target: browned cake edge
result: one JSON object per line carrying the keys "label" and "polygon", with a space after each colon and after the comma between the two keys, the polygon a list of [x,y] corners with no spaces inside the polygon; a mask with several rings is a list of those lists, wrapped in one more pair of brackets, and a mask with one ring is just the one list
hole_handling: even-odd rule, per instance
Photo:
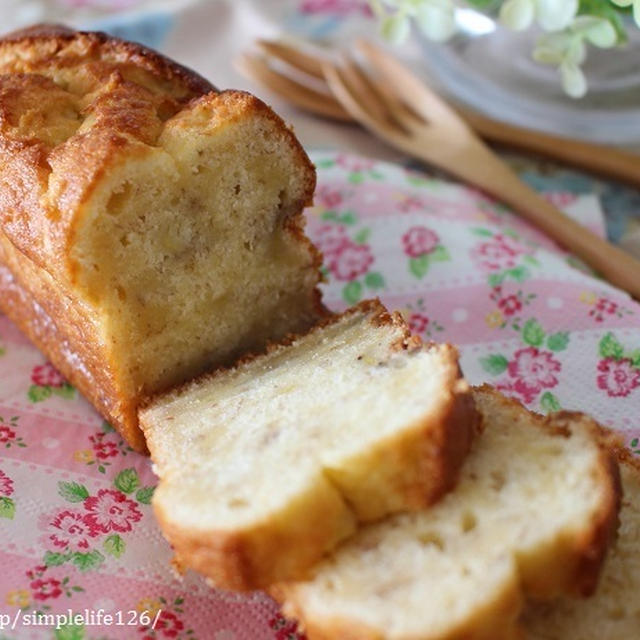
{"label": "browned cake edge", "polygon": [[[328,550],[353,533],[355,526],[354,517],[365,520],[343,501],[318,499],[303,522],[278,524],[269,522],[244,531],[210,530],[204,533],[180,526],[155,500],[154,510],[161,529],[175,551],[175,566],[183,568],[191,568],[207,576],[215,587],[243,591],[267,587],[275,582],[300,576]],[[393,469],[388,478],[395,486],[390,492],[402,497],[402,510],[418,509],[432,503],[454,484],[461,464],[479,427],[478,417],[468,385],[462,380],[457,361],[457,350],[449,345],[439,345],[438,349],[444,349],[455,373],[449,381],[435,415],[430,413],[414,431],[423,446],[416,446],[416,435],[409,439],[398,437],[371,452],[369,464],[388,464],[389,456],[393,459]],[[327,318],[310,331],[314,332],[356,313],[372,314],[369,320],[373,326],[395,326],[403,337],[392,347],[400,352],[436,348],[433,344],[424,345],[418,337],[412,336],[399,313],[390,314],[377,299],[362,302],[344,313]],[[224,375],[228,370],[220,369],[174,390],[171,395],[182,395],[193,387]],[[141,425],[147,436],[153,459],[152,424],[145,424],[144,409],[141,413]],[[235,365],[240,368],[249,366],[257,356],[251,354]],[[291,343],[297,336],[290,335],[287,340],[270,346],[271,351]],[[286,562],[278,562],[286,549]]]}
{"label": "browned cake edge", "polygon": [[[600,452],[598,473],[605,489],[602,502],[591,523],[577,538],[570,556],[562,559],[567,561],[555,566],[553,572],[547,572],[550,582],[548,591],[556,593],[559,589],[575,596],[587,596],[595,589],[609,547],[615,534],[622,494],[619,470],[616,459],[630,459],[615,433],[603,427],[583,413],[563,411],[545,416],[529,411],[533,427],[559,437],[570,435],[567,425],[570,420],[586,418]],[[272,584],[268,591],[283,607],[284,615],[298,619],[309,640],[383,640],[387,637],[381,630],[365,626],[354,620],[337,617],[319,619],[305,614],[305,608],[298,595],[295,582],[286,582]],[[442,640],[461,640],[465,638],[500,640],[524,640],[523,631],[517,620],[524,604],[524,596],[521,584],[514,583],[498,596],[486,619],[482,611],[463,629],[459,628]],[[489,384],[473,387],[473,393],[490,394],[508,409],[518,411],[526,408],[518,400],[504,396]],[[495,624],[495,620],[500,620],[499,630]]]}

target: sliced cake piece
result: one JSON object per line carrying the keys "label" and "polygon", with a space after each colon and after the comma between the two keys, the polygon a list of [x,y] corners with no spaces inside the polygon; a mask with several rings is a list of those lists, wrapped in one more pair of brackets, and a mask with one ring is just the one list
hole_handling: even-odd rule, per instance
{"label": "sliced cake piece", "polygon": [[640,460],[632,457],[626,450],[620,450],[623,496],[618,536],[607,556],[597,591],[592,598],[585,600],[562,598],[552,602],[531,604],[524,609],[523,624],[525,631],[525,640],[632,640],[640,637]]}
{"label": "sliced cake piece", "polygon": [[424,345],[410,333],[399,315],[389,315],[378,301],[369,301],[258,358],[248,359],[229,370],[222,370],[159,398],[141,412],[140,419],[160,480],[153,503],[161,528],[175,549],[177,564],[202,572],[217,586],[239,590],[261,588],[279,580],[298,575],[356,529],[359,521],[371,521],[392,512],[425,507],[452,486],[476,426],[476,413],[468,386],[460,377],[456,349],[447,345]]}
{"label": "sliced cake piece", "polygon": [[363,528],[313,569],[305,580],[273,586],[272,594],[284,603],[284,612],[301,620],[310,640],[337,638],[344,640],[501,640],[521,638],[518,620],[524,595],[548,598],[562,593],[587,594],[594,589],[610,535],[615,526],[619,497],[619,479],[615,460],[603,442],[601,430],[591,419],[580,414],[563,413],[544,419],[487,387],[474,391],[475,402],[485,425],[485,434],[477,438],[464,465],[456,488],[430,509],[419,513],[399,515]]}

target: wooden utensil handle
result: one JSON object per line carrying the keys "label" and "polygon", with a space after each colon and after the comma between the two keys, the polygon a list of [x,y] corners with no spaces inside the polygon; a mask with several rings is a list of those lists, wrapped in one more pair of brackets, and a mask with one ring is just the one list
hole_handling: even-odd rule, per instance
{"label": "wooden utensil handle", "polygon": [[466,172],[464,177],[511,207],[522,216],[564,247],[583,260],[611,283],[627,292],[640,301],[640,261],[629,254],[607,242],[567,216],[521,181],[518,177],[506,164],[482,147],[479,146],[473,162],[467,163],[467,168],[474,166],[474,176]]}
{"label": "wooden utensil handle", "polygon": [[505,123],[494,121],[464,109],[460,109],[460,113],[478,134],[488,141],[494,142],[527,152],[534,152],[582,169],[623,181],[635,186],[640,186],[640,155],[615,149],[602,145],[591,144],[526,129]]}

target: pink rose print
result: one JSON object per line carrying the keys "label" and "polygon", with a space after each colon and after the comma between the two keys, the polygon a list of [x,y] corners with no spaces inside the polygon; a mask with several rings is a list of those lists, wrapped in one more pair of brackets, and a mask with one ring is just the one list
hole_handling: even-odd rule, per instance
{"label": "pink rose print", "polygon": [[522,303],[517,295],[511,295],[501,298],[498,302],[498,306],[501,311],[505,316],[509,316],[513,315],[522,309]]}
{"label": "pink rose print", "polygon": [[14,491],[14,487],[12,479],[0,470],[0,496],[11,496]]}
{"label": "pink rose print", "polygon": [[540,351],[535,346],[518,350],[514,355],[514,360],[508,363],[508,375],[515,379],[512,386],[513,390],[522,396],[527,403],[532,402],[542,389],[554,387],[559,381],[554,374],[560,371],[561,367],[560,362],[554,359],[552,353]]}
{"label": "pink rose print", "polygon": [[340,154],[337,156],[335,161],[338,166],[350,172],[361,172],[370,170],[375,166],[375,162],[368,159]]}
{"label": "pink rose print", "polygon": [[91,536],[112,531],[127,532],[132,530],[132,523],[138,522],[142,518],[142,514],[134,501],[130,500],[120,491],[111,489],[100,489],[96,496],[89,496],[84,501],[84,507],[89,513],[85,515],[84,521],[89,527]]}
{"label": "pink rose print", "polygon": [[429,319],[426,315],[419,313],[412,313],[409,318],[408,323],[409,328],[412,332],[417,334],[421,334],[425,332],[429,324]]}
{"label": "pink rose print", "polygon": [[64,378],[56,368],[51,363],[47,362],[47,363],[35,367],[32,372],[31,377],[32,382],[36,385],[46,387],[62,387],[66,382]]}
{"label": "pink rose print", "polygon": [[317,204],[328,209],[333,209],[339,206],[343,201],[343,197],[340,191],[336,189],[332,189],[326,185],[322,185],[317,189],[314,197]]}
{"label": "pink rose print", "polygon": [[576,201],[577,197],[576,195],[570,192],[548,192],[542,194],[545,199],[556,207],[561,208],[565,207],[571,204]]}
{"label": "pink rose print", "polygon": [[156,633],[161,632],[163,637],[170,638],[175,638],[184,628],[184,624],[175,613],[166,610],[162,610],[158,618],[155,628]]}
{"label": "pink rose print", "polygon": [[7,425],[0,425],[0,444],[4,444],[8,443],[16,438],[16,432]]}
{"label": "pink rose print", "polygon": [[44,579],[38,578],[29,583],[32,590],[34,599],[43,601],[45,600],[58,598],[62,594],[61,581],[53,578]]}
{"label": "pink rose print", "polygon": [[104,9],[105,7],[114,10],[129,8],[141,2],[141,0],[62,0],[62,3],[71,8],[98,7]]}
{"label": "pink rose print", "polygon": [[618,304],[605,298],[599,298],[589,312],[589,316],[594,318],[598,322],[603,322],[605,315],[613,315],[619,313],[619,309]]}
{"label": "pink rose print", "polygon": [[640,386],[640,369],[634,367],[630,359],[626,358],[617,360],[611,356],[600,361],[597,368],[600,373],[597,377],[597,384],[599,388],[607,392],[608,396],[613,397],[624,397],[629,395],[632,390]]}
{"label": "pink rose print", "polygon": [[347,235],[344,227],[340,225],[324,225],[318,229],[314,237],[315,243],[325,257],[330,257],[338,253],[344,248],[352,243]]}
{"label": "pink rose print", "polygon": [[336,278],[343,281],[350,281],[367,272],[374,260],[370,247],[367,245],[357,245],[350,242],[338,251],[334,253],[328,266]]}
{"label": "pink rose print", "polygon": [[66,509],[61,511],[53,516],[45,516],[41,523],[41,527],[53,532],[45,538],[51,541],[54,547],[61,549],[72,551],[86,551],[89,547],[89,538],[97,536],[97,532],[91,529],[85,521],[86,514],[78,510],[74,510]]}
{"label": "pink rose print", "polygon": [[92,444],[96,458],[100,460],[107,460],[107,459],[118,455],[119,451],[117,443],[111,440],[105,439],[107,434],[103,433],[97,433],[97,434],[90,436],[89,439]]}
{"label": "pink rose print", "polygon": [[276,640],[306,640],[306,635],[297,631],[297,622],[287,619],[279,613],[269,621],[269,626],[276,632],[275,636]]}
{"label": "pink rose print", "polygon": [[422,226],[417,226],[412,228],[402,236],[402,241],[404,248],[404,252],[410,257],[416,258],[433,251],[440,242],[438,235],[434,231]]}
{"label": "pink rose print", "polygon": [[529,252],[524,246],[512,238],[497,233],[490,241],[482,242],[471,250],[471,256],[482,268],[488,271],[499,271],[513,268],[517,265],[518,257]]}
{"label": "pink rose print", "polygon": [[397,209],[405,213],[417,210],[421,210],[425,208],[425,203],[419,198],[415,196],[409,196],[402,199],[397,205]]}
{"label": "pink rose print", "polygon": [[367,2],[363,0],[302,0],[300,7],[300,12],[309,14],[324,13],[336,14],[341,16],[345,16],[351,13],[358,13],[368,16],[372,15],[371,9]]}

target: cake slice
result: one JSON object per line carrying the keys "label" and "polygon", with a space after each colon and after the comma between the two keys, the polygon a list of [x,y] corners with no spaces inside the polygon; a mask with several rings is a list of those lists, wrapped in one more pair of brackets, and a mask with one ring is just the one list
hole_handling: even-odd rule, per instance
{"label": "cake slice", "polygon": [[217,365],[230,364],[247,350],[259,350],[290,332],[302,332],[315,323],[322,311],[316,287],[321,257],[303,233],[302,208],[311,203],[315,184],[315,169],[290,129],[259,99],[240,91],[218,91],[203,78],[147,48],[99,33],[71,31],[60,27],[38,27],[0,39],[0,307],[139,452],[146,448],[136,420],[140,399],[179,384]]}
{"label": "cake slice", "polygon": [[565,593],[584,595],[592,593],[616,520],[619,497],[618,469],[597,424],[582,414],[560,413],[544,419],[488,387],[474,390],[475,402],[486,426],[483,435],[477,438],[462,468],[456,488],[430,509],[417,513],[399,515],[362,529],[312,569],[307,578],[274,586],[271,591],[284,605],[284,613],[300,619],[309,639],[372,640],[501,640],[521,638],[518,620],[524,596],[550,598]]}
{"label": "cake slice", "polygon": [[359,522],[372,521],[392,512],[425,507],[452,486],[473,434],[477,420],[469,388],[460,376],[455,348],[447,345],[424,345],[410,333],[399,315],[389,315],[378,301],[368,301],[285,345],[273,347],[267,355],[245,360],[232,369],[220,371],[158,398],[140,412],[140,419],[160,481],[152,503],[163,532],[174,547],[177,563],[205,574],[215,586],[240,590],[259,588],[298,575],[341,540],[353,534]]}
{"label": "cake slice", "polygon": [[618,536],[607,556],[595,596],[586,600],[565,598],[545,603],[530,603],[525,609],[522,621],[525,631],[524,640],[632,640],[640,637],[640,460],[633,458],[627,450],[619,450],[623,496]]}

